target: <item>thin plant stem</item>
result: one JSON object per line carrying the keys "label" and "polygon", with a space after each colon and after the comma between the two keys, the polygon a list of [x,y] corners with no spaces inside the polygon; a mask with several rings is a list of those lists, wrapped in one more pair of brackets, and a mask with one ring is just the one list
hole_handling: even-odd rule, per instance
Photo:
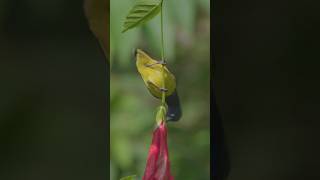
{"label": "thin plant stem", "polygon": [[[161,56],[162,62],[166,61],[164,59],[164,40],[163,23],[163,0],[161,3],[160,17],[161,19]],[[165,66],[166,65],[162,64],[162,73],[163,85],[164,90],[165,88],[165,74],[164,70]],[[162,102],[162,106],[166,107],[165,106],[165,97],[166,99],[165,91],[163,91],[162,94],[162,99],[161,97]]]}
{"label": "thin plant stem", "polygon": [[163,0],[161,3],[161,9],[160,13],[161,21],[161,55],[163,61],[164,59],[164,39],[163,24]]}

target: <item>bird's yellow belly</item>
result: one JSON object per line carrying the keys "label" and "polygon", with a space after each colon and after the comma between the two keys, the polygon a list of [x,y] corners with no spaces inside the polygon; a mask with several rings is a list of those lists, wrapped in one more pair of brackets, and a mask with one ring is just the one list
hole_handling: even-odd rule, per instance
{"label": "bird's yellow belly", "polygon": [[160,73],[156,74],[158,75],[148,76],[149,77],[147,81],[151,81],[150,82],[155,85],[146,84],[149,90],[152,95],[158,98],[161,98],[162,94],[161,88],[167,89],[166,94],[166,96],[168,96],[172,94],[175,90],[176,86],[176,82],[175,79],[171,73],[165,73],[165,83],[163,88],[163,81],[162,74]]}

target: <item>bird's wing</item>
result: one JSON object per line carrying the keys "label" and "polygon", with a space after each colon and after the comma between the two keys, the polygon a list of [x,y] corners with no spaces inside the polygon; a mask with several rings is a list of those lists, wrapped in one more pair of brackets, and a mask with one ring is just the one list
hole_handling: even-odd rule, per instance
{"label": "bird's wing", "polygon": [[151,94],[157,98],[160,98],[161,96],[160,92],[159,87],[150,80],[148,80],[146,81],[148,89],[150,90]]}

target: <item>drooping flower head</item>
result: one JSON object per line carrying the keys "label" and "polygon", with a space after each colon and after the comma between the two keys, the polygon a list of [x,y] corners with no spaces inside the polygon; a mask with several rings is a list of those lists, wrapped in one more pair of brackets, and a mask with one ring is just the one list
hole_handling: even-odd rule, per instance
{"label": "drooping flower head", "polygon": [[152,143],[149,150],[145,172],[143,178],[143,180],[174,180],[174,179],[170,172],[170,164],[168,152],[167,139],[167,129],[166,125],[164,121],[163,121],[158,124],[158,125],[155,130],[154,129]]}

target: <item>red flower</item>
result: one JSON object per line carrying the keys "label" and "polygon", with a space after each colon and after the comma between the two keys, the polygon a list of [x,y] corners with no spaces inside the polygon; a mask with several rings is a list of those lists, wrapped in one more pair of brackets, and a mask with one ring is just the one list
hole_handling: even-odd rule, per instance
{"label": "red flower", "polygon": [[149,150],[145,172],[143,178],[143,180],[174,180],[174,179],[170,172],[170,165],[168,152],[167,139],[167,130],[165,122],[161,122],[155,130],[154,129],[152,143]]}

